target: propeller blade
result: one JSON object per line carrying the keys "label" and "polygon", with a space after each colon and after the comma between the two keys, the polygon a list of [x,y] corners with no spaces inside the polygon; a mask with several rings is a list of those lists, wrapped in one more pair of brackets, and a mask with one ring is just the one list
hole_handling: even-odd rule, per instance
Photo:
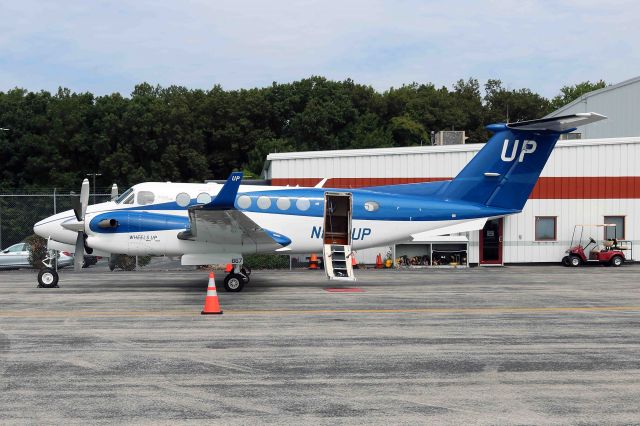
{"label": "propeller blade", "polygon": [[117,184],[114,183],[112,186],[111,191],[111,201],[115,200],[118,196],[118,188]]}
{"label": "propeller blade", "polygon": [[75,215],[78,222],[82,220],[81,213],[81,207],[80,198],[73,196],[72,198],[71,196],[71,201],[74,212]]}
{"label": "propeller blade", "polygon": [[74,270],[79,272],[82,268],[84,260],[84,232],[78,232],[76,241],[75,245],[74,262]]}
{"label": "propeller blade", "polygon": [[86,211],[89,200],[90,191],[90,187],[89,180],[85,178],[82,183],[81,190],[80,198],[81,210],[81,218],[78,220],[83,220],[85,216]]}

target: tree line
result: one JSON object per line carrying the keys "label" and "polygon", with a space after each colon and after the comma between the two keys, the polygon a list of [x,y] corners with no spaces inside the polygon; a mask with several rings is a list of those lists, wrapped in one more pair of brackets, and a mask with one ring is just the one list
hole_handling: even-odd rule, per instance
{"label": "tree line", "polygon": [[101,96],[60,88],[55,94],[45,91],[34,92],[19,88],[0,93],[0,127],[10,129],[0,132],[0,190],[39,188],[77,188],[87,173],[100,173],[97,188],[106,191],[114,181],[122,188],[143,181],[171,181],[200,182],[206,179],[223,179],[233,170],[244,170],[259,176],[266,155],[271,152],[410,146],[430,143],[432,130],[465,130],[468,137],[467,143],[483,143],[489,137],[484,127],[488,123],[539,118],[585,93],[606,86],[603,81],[582,83],[563,87],[557,97],[548,99],[528,89],[508,89],[498,80],[488,80],[482,89],[477,79],[459,80],[451,88],[414,83],[380,93],[369,86],[356,83],[352,80],[332,81],[322,77],[312,77],[291,83],[273,83],[270,87],[225,91],[219,84],[209,90],[191,89],[179,86],[162,87],[144,83],[137,85],[129,97],[117,93]]}

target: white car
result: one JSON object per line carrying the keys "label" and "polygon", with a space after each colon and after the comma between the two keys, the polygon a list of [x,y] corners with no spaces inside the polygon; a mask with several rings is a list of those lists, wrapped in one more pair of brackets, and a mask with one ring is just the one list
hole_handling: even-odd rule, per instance
{"label": "white car", "polygon": [[[0,252],[0,269],[32,268],[29,262],[29,248],[27,243],[17,243],[5,249]],[[73,254],[65,252],[60,252],[58,259],[58,267],[60,268],[72,265],[74,260]]]}

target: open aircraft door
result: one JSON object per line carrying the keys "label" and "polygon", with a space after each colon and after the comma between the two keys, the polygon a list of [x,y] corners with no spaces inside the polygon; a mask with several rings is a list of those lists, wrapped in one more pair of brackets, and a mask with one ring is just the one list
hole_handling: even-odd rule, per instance
{"label": "open aircraft door", "polygon": [[351,259],[352,254],[351,249],[352,223],[352,194],[344,192],[325,192],[323,251],[323,257],[326,274],[329,279],[355,281]]}

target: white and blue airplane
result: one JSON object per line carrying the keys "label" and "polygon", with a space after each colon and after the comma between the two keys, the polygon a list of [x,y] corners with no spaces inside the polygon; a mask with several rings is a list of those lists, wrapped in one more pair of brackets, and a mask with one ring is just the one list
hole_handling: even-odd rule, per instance
{"label": "white and blue airplane", "polygon": [[[353,250],[376,247],[409,240],[418,235],[441,235],[482,229],[487,219],[516,214],[522,210],[560,135],[574,130],[578,126],[607,118],[595,113],[582,113],[567,116],[486,126],[494,135],[453,180],[349,189],[314,187],[284,187],[241,185],[242,172],[232,172],[225,184],[157,183],[139,183],[112,201],[88,206],[89,182],[84,179],[79,202],[74,209],[51,216],[35,224],[34,232],[49,240],[48,249],[74,252],[76,270],[82,266],[83,253],[106,256],[112,254],[181,256],[182,265],[234,264],[233,271],[225,277],[225,290],[240,291],[249,279],[247,271],[243,266],[243,255],[255,253],[275,253],[286,254],[322,252],[328,279],[354,280],[350,259]],[[40,286],[51,287],[58,285],[58,274],[50,263],[37,276]]]}

